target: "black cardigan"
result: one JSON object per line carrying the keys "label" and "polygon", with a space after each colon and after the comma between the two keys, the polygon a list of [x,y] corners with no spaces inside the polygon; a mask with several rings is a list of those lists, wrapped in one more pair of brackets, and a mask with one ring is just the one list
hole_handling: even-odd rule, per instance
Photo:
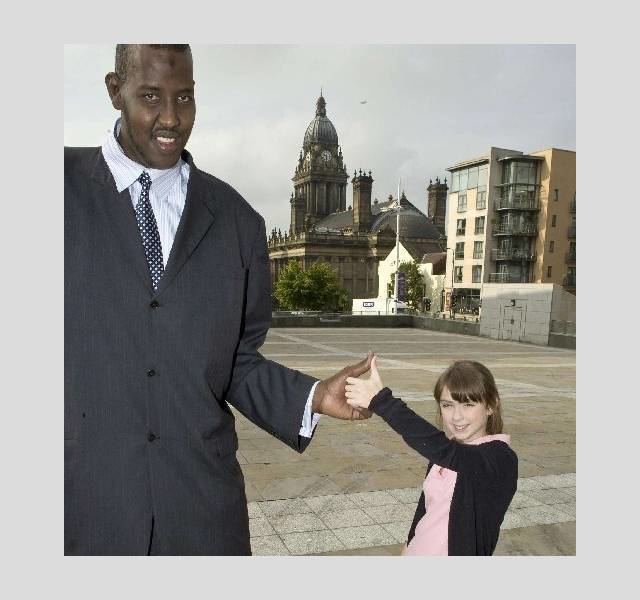
{"label": "black cardigan", "polygon": [[[453,494],[448,525],[448,555],[491,555],[496,547],[501,523],[516,490],[518,474],[516,453],[505,442],[496,440],[477,445],[464,444],[448,439],[445,434],[407,407],[403,401],[393,397],[390,389],[385,387],[372,400],[369,408],[384,419],[414,449],[430,461],[428,472],[433,464],[455,471],[457,478]],[[407,543],[413,538],[417,524],[426,512],[424,491],[423,490],[409,533]]]}

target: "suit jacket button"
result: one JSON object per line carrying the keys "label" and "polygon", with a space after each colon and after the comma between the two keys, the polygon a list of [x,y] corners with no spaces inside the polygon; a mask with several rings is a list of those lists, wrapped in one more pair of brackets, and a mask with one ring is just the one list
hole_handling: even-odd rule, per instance
{"label": "suit jacket button", "polygon": [[155,300],[151,302],[150,305],[151,308],[154,309],[158,308],[160,305],[158,301]]}
{"label": "suit jacket button", "polygon": [[153,442],[157,437],[153,432],[149,432],[147,435],[147,439],[149,442]]}
{"label": "suit jacket button", "polygon": [[156,375],[156,373],[154,369],[151,369],[147,371],[147,373],[148,377],[152,377]]}

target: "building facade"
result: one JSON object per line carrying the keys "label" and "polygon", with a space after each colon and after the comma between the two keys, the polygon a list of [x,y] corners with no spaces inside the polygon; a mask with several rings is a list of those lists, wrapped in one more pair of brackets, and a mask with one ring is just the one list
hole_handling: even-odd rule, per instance
{"label": "building facade", "polygon": [[[387,256],[396,243],[396,212],[400,206],[400,240],[417,255],[443,251],[445,238],[436,223],[431,220],[402,194],[399,202],[391,196],[385,201],[372,200],[373,178],[371,171],[355,170],[352,177],[352,202],[347,206],[346,189],[349,179],[336,129],[327,116],[325,100],[322,95],[317,99],[315,116],[306,129],[292,180],[294,188],[290,198],[291,218],[288,231],[272,230],[268,239],[272,283],[274,287],[281,271],[291,259],[299,261],[304,268],[318,261],[326,261],[337,271],[341,285],[349,292],[352,298],[365,298],[377,295],[379,286],[378,263]],[[442,211],[442,194],[446,195],[446,183],[440,184],[438,179],[437,195],[434,187],[434,210],[440,218]]]}
{"label": "building facade", "polygon": [[448,200],[447,243],[448,261],[445,288],[445,305],[449,310],[451,299],[457,312],[477,312],[484,283],[554,283],[575,294],[576,264],[575,214],[576,194],[576,152],[552,148],[530,153],[493,147],[486,155],[458,163],[447,169],[452,174]]}

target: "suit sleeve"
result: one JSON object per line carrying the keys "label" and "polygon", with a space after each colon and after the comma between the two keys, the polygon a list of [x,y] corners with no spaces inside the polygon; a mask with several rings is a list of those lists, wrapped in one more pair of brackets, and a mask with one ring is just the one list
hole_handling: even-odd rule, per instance
{"label": "suit sleeve", "polygon": [[506,472],[510,472],[513,452],[506,443],[498,440],[478,445],[464,444],[448,439],[444,433],[413,411],[401,400],[393,397],[390,388],[383,388],[372,400],[369,408],[384,419],[395,431],[401,435],[407,444],[431,462],[456,472],[463,472],[480,482],[490,483],[499,481],[504,477]]}
{"label": "suit sleeve", "polygon": [[227,400],[244,415],[255,424],[299,452],[305,449],[311,439],[299,436],[306,402],[310,389],[317,379],[264,358],[258,350],[264,343],[271,321],[271,291],[269,261],[264,220],[260,217],[259,227],[253,243],[247,273],[245,301],[240,339],[237,348]]}

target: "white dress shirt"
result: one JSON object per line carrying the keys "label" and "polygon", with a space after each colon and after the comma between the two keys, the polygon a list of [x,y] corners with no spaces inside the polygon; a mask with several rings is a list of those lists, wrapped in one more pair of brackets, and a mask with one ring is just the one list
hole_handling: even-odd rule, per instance
{"label": "white dress shirt", "polygon": [[[147,168],[127,157],[117,140],[120,128],[120,119],[118,119],[102,146],[102,153],[115,181],[118,193],[128,188],[134,210],[140,196],[142,188],[138,178],[145,170],[151,178],[150,201],[158,227],[162,249],[163,265],[166,267],[176,233],[185,204],[190,167],[181,157],[172,168],[163,170]],[[311,407],[314,392],[318,382],[314,382],[308,397],[299,435],[310,438],[321,415],[312,413]]]}

